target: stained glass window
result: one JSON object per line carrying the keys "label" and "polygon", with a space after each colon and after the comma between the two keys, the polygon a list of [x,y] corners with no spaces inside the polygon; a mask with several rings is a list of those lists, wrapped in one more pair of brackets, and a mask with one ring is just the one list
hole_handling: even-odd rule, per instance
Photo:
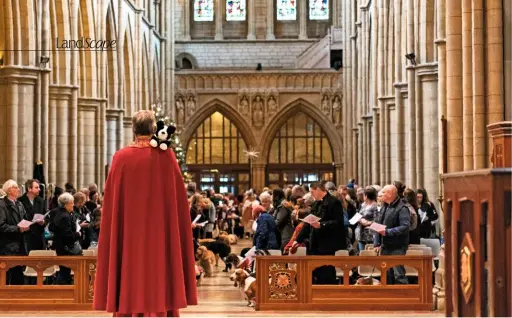
{"label": "stained glass window", "polygon": [[328,0],[309,0],[309,19],[312,20],[328,20],[329,18],[329,4]]}
{"label": "stained glass window", "polygon": [[292,20],[296,20],[296,15],[297,11],[296,6],[296,0],[277,0],[276,6],[277,8],[277,20],[282,21]]}
{"label": "stained glass window", "polygon": [[226,0],[226,20],[229,21],[245,21],[246,17],[246,0]]}
{"label": "stained glass window", "polygon": [[194,21],[213,21],[214,19],[214,0],[194,0]]}

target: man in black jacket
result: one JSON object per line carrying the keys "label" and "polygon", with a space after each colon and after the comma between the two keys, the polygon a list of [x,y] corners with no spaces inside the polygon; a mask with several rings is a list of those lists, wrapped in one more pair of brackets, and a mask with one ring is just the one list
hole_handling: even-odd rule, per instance
{"label": "man in black jacket", "polygon": [[[325,186],[325,182],[315,182],[310,187],[312,196],[317,200],[315,215],[320,218],[319,222],[309,224],[305,223],[302,229],[292,247],[293,248],[307,239],[309,239],[309,245],[307,251],[307,255],[335,255],[335,251],[346,249],[346,230],[343,223],[343,210],[341,202],[327,192]],[[334,266],[323,266],[314,270],[313,275],[313,280],[314,284],[336,284],[336,274]]]}
{"label": "man in black jacket", "polygon": [[[31,228],[17,225],[24,219],[26,219],[25,211],[22,203],[17,200],[19,193],[19,188],[17,183],[13,180],[9,180],[4,183],[2,189],[7,194],[5,198],[0,199],[0,256],[14,256],[25,255],[27,254],[25,241],[23,233],[29,231]],[[23,270],[23,266],[16,266],[7,271],[7,285],[23,285],[24,281]]]}
{"label": "man in black jacket", "polygon": [[[19,198],[19,200],[23,205],[26,212],[26,219],[32,221],[35,214],[44,215],[45,213],[44,200],[39,196],[40,190],[39,180],[29,179],[25,184],[27,191],[24,195]],[[46,250],[46,242],[44,234],[45,221],[43,220],[33,223],[30,227],[30,232],[26,235],[28,252],[35,250]]]}
{"label": "man in black jacket", "polygon": [[[409,241],[410,212],[398,195],[398,189],[393,185],[388,185],[383,188],[383,196],[384,206],[379,218],[374,221],[387,227],[374,236],[374,244],[377,249],[380,249],[381,255],[405,255],[408,247]],[[400,265],[387,272],[387,280],[388,284],[408,284],[404,266]]]}

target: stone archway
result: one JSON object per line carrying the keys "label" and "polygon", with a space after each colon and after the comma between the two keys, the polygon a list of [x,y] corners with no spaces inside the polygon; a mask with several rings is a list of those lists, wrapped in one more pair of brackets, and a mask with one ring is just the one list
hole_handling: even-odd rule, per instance
{"label": "stone archway", "polygon": [[342,149],[343,145],[342,141],[342,137],[328,117],[321,113],[320,109],[311,103],[303,99],[299,98],[289,103],[282,108],[274,119],[269,124],[262,136],[260,147],[261,155],[255,163],[253,172],[255,181],[253,185],[259,190],[266,185],[265,171],[272,143],[277,132],[289,118],[300,112],[301,112],[312,118],[314,121],[320,125],[330,143],[332,150],[336,179],[334,180],[337,184],[341,184],[342,156]]}
{"label": "stone archway", "polygon": [[[183,144],[187,149],[186,161],[191,178],[197,184],[199,189],[203,190],[211,188],[218,192],[239,194],[244,192],[250,187],[251,179],[251,168],[250,161],[245,154],[245,150],[252,148],[256,143],[255,137],[247,124],[232,107],[219,100],[215,99],[200,108],[187,122],[181,135]],[[194,100],[192,96],[188,96],[187,103]]]}

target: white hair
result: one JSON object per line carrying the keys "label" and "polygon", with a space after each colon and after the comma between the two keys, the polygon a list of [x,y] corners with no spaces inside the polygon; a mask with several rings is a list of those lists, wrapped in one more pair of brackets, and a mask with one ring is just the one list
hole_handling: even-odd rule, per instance
{"label": "white hair", "polygon": [[267,201],[272,202],[272,197],[268,192],[264,192],[262,193],[261,193],[259,197],[260,201],[260,202]]}
{"label": "white hair", "polygon": [[373,188],[378,192],[380,192],[382,189],[383,188],[379,185],[372,185]]}
{"label": "white hair", "polygon": [[58,204],[60,207],[64,207],[68,202],[73,201],[74,203],[74,197],[70,193],[66,192],[64,193],[58,197]]}
{"label": "white hair", "polygon": [[311,193],[307,193],[307,194],[303,196],[303,199],[306,205],[306,206],[310,207],[315,201],[315,200]]}
{"label": "white hair", "polygon": [[336,187],[334,183],[330,181],[329,181],[325,183],[325,189],[328,191],[336,191]]}
{"label": "white hair", "polygon": [[8,191],[8,190],[14,187],[18,187],[18,186],[17,182],[11,179],[9,179],[3,184],[2,189],[7,195]]}

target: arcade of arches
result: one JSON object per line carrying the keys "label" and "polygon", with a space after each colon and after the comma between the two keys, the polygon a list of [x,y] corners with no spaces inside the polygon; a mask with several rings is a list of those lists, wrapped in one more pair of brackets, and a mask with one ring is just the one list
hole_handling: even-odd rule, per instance
{"label": "arcade of arches", "polygon": [[[138,110],[158,105],[176,122],[186,149],[186,162],[193,179],[203,189],[212,187],[218,192],[240,193],[252,187],[257,190],[291,184],[307,184],[317,180],[332,180],[338,186],[355,177],[359,185],[388,184],[399,179],[413,189],[425,188],[440,214],[440,232],[445,224],[459,224],[455,217],[444,220],[442,175],[492,168],[492,141],[487,125],[512,119],[512,0],[306,0],[302,1],[254,0],[243,1],[147,0],[0,0],[0,183],[11,178],[21,183],[33,176],[34,163],[42,161],[47,182],[62,186],[68,181],[79,189],[95,181],[102,190],[114,152],[132,142],[131,116]],[[110,49],[62,49],[62,41],[91,39],[113,45]],[[233,3],[244,4],[234,11]],[[491,296],[505,293],[494,291]]]}

